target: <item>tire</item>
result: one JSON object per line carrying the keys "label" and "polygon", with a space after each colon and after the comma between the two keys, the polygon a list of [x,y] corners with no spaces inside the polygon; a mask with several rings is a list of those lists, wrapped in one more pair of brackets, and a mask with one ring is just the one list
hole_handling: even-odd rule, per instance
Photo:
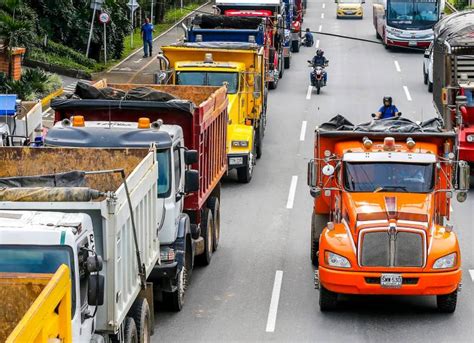
{"label": "tire", "polygon": [[178,274],[176,280],[176,287],[177,289],[173,292],[163,292],[163,298],[165,303],[170,311],[177,312],[181,311],[184,304],[184,300],[185,294],[189,281],[189,273],[188,271],[191,267],[189,261],[190,257],[187,249],[185,255],[181,270]]}
{"label": "tire", "polygon": [[449,294],[445,295],[438,295],[437,298],[437,307],[439,312],[446,313],[454,313],[456,308],[457,300],[457,295],[458,291],[456,289],[455,291]]}
{"label": "tire", "polygon": [[271,90],[277,89],[278,85],[278,78],[273,81],[269,82],[269,89],[273,89]]}
{"label": "tire", "polygon": [[319,244],[319,239],[324,227],[327,225],[328,219],[328,215],[318,215],[313,212],[312,216],[311,225],[311,246],[310,255],[313,265],[317,267],[319,264],[318,258]]}
{"label": "tire", "polygon": [[423,67],[423,74],[424,84],[427,85],[428,85],[428,80],[429,82],[428,78],[428,75],[425,71],[424,66]]}
{"label": "tire", "polygon": [[213,220],[213,251],[216,251],[218,247],[220,238],[220,202],[218,197],[213,197],[208,198],[210,199],[207,202],[207,206],[210,210],[212,212]]}
{"label": "tire", "polygon": [[325,312],[333,311],[336,310],[337,306],[337,302],[338,294],[333,292],[326,289],[321,285],[320,288],[320,292],[319,301],[320,311]]}
{"label": "tire", "polygon": [[137,328],[134,319],[130,317],[126,317],[125,322],[124,339],[124,343],[139,343],[138,336]]}
{"label": "tire", "polygon": [[290,57],[285,57],[284,60],[284,69],[288,69],[290,68],[291,60],[290,62]]}
{"label": "tire", "polygon": [[263,126],[260,124],[259,128],[256,130],[258,130],[256,136],[257,141],[256,142],[256,158],[259,159],[260,159],[263,154]]}
{"label": "tire", "polygon": [[431,94],[433,91],[433,83],[432,82],[428,82],[428,90]]}
{"label": "tire", "polygon": [[212,212],[207,208],[202,209],[201,224],[201,236],[203,237],[205,246],[205,250],[203,254],[198,256],[197,259],[200,264],[206,266],[210,264],[212,258],[213,246],[213,241],[212,243],[213,237],[213,223]]}
{"label": "tire", "polygon": [[249,159],[248,161],[248,165],[243,167],[237,168],[237,177],[239,182],[242,183],[249,183],[251,180],[253,175],[254,163],[254,159],[256,155],[255,140],[255,136],[254,138],[254,146]]}
{"label": "tire", "polygon": [[300,45],[298,40],[293,40],[292,42],[292,46],[291,48],[292,52],[298,53],[300,49]]}
{"label": "tire", "polygon": [[279,61],[279,77],[280,79],[283,78],[284,73],[283,62],[283,56],[281,53]]}
{"label": "tire", "polygon": [[318,85],[317,88],[317,94],[320,94],[321,89]]}
{"label": "tire", "polygon": [[378,33],[377,28],[376,31],[376,38],[378,39],[382,39],[381,35]]}
{"label": "tire", "polygon": [[130,310],[128,316],[133,319],[138,339],[137,343],[150,343],[151,329],[150,325],[152,325],[151,320],[150,309],[146,298],[140,298],[135,301]]}

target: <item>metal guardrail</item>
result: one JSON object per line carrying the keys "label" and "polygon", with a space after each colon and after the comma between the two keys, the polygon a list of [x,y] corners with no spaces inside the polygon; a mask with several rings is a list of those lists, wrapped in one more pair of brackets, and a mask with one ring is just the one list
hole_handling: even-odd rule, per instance
{"label": "metal guardrail", "polygon": [[451,12],[452,13],[454,13],[458,11],[448,0],[447,2],[446,0],[445,5]]}

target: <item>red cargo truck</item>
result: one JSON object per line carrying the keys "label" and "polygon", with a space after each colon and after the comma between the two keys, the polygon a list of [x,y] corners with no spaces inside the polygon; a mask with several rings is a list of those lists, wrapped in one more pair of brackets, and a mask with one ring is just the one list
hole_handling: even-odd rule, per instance
{"label": "red cargo truck", "polygon": [[220,235],[220,180],[227,170],[226,139],[228,102],[225,87],[181,86],[125,84],[108,84],[104,79],[91,86],[79,83],[83,89],[76,89],[76,97],[68,99],[54,99],[51,105],[55,112],[55,125],[46,135],[45,144],[49,146],[90,147],[147,147],[154,143],[157,149],[157,158],[159,166],[158,197],[163,199],[163,208],[166,212],[165,218],[158,229],[161,248],[161,264],[156,266],[151,276],[162,292],[163,298],[173,310],[181,310],[184,294],[189,281],[188,277],[193,267],[195,256],[205,265],[209,264],[213,253],[217,248]]}

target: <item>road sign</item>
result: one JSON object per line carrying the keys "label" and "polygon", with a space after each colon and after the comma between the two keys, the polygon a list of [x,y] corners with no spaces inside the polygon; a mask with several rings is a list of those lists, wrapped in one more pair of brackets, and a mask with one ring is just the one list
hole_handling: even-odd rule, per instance
{"label": "road sign", "polygon": [[92,0],[91,3],[90,8],[94,10],[101,10],[102,8],[102,6],[105,0]]}
{"label": "road sign", "polygon": [[139,7],[139,3],[138,5],[137,0],[129,0],[129,3],[128,1],[127,5],[132,12],[133,12]]}
{"label": "road sign", "polygon": [[110,17],[108,13],[104,12],[103,12],[101,13],[100,13],[99,17],[99,21],[103,24],[105,24],[109,22],[110,21]]}

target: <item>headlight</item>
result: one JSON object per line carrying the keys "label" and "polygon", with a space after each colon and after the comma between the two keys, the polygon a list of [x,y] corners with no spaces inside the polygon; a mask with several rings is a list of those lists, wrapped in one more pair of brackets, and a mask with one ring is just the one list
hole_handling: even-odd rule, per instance
{"label": "headlight", "polygon": [[455,266],[457,258],[457,253],[452,253],[448,255],[447,255],[436,260],[434,264],[433,265],[433,269],[443,269],[452,268]]}
{"label": "headlight", "polygon": [[333,267],[345,268],[349,268],[352,266],[351,265],[348,259],[344,257],[326,250],[325,254],[325,258],[326,264]]}
{"label": "headlight", "polygon": [[175,259],[175,252],[173,248],[165,247],[161,247],[160,254],[160,258],[162,262],[173,262]]}
{"label": "headlight", "polygon": [[235,147],[248,147],[249,143],[248,141],[242,140],[233,140],[232,142],[232,146]]}
{"label": "headlight", "polygon": [[474,134],[470,134],[466,136],[466,138],[467,142],[472,143],[474,142]]}

